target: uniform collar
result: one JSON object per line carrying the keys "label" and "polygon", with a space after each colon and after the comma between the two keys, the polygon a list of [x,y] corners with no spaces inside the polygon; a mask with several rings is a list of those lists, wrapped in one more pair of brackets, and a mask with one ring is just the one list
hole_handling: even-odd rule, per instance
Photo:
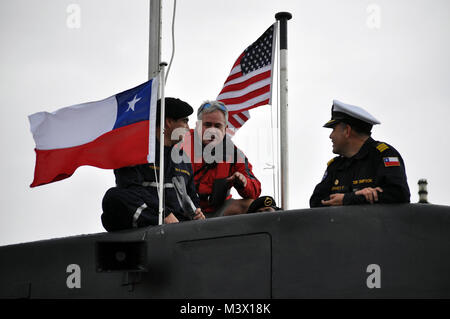
{"label": "uniform collar", "polygon": [[375,141],[370,137],[365,141],[365,142],[360,149],[357,154],[356,154],[351,158],[357,159],[361,159],[365,157],[369,152],[370,145]]}
{"label": "uniform collar", "polygon": [[374,141],[370,136],[361,147],[359,151],[353,156],[350,158],[348,158],[341,156],[340,157],[341,160],[337,166],[338,171],[339,170],[343,170],[348,168],[354,160],[359,160],[364,158],[368,155],[370,147],[370,145],[375,142]]}

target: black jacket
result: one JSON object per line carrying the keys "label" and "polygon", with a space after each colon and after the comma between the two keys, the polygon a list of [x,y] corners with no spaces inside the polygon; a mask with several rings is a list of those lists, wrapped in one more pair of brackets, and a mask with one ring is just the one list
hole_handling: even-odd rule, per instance
{"label": "black jacket", "polygon": [[382,188],[383,192],[378,193],[378,203],[408,203],[410,200],[410,194],[403,160],[400,154],[391,146],[385,143],[376,141],[369,137],[357,154],[350,158],[339,156],[329,161],[327,169],[322,180],[315,188],[310,200],[310,207],[323,207],[321,200],[328,200],[330,195],[336,193],[344,193],[343,205],[365,204],[368,203],[363,195],[355,195],[355,192],[366,187],[378,187]]}
{"label": "black jacket", "polygon": [[[144,164],[116,169],[114,171],[117,187],[122,188],[129,188],[141,192],[149,209],[154,215],[155,221],[157,220],[159,201],[158,191],[157,187],[143,186],[144,183],[148,184],[156,181],[159,177],[159,143],[156,144],[156,157],[155,162],[158,164]],[[185,153],[171,147],[164,147],[164,183],[173,183],[172,178],[175,176],[181,176],[186,188],[187,193],[191,199],[195,207],[199,208],[199,201],[193,181],[193,175],[192,166],[189,159]],[[189,219],[183,211],[179,202],[175,189],[173,187],[164,189],[166,217],[169,213],[173,213],[180,221]],[[182,154],[183,160],[179,163],[175,163],[171,157],[172,150]],[[177,157],[180,161],[180,156]]]}

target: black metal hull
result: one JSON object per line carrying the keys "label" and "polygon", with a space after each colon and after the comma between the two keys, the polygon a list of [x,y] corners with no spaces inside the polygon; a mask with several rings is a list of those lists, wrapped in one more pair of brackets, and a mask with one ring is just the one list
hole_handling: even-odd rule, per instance
{"label": "black metal hull", "polygon": [[379,205],[306,209],[218,218],[152,227],[114,233],[105,233],[72,237],[0,247],[0,298],[244,298],[450,298],[450,206],[411,204],[406,205]]}

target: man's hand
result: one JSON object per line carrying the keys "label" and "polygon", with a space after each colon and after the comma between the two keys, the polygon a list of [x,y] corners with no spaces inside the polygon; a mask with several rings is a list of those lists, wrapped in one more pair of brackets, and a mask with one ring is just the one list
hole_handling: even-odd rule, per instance
{"label": "man's hand", "polygon": [[173,213],[171,213],[166,217],[164,218],[164,222],[165,224],[178,223],[179,221],[175,216]]}
{"label": "man's hand", "polygon": [[339,206],[343,205],[343,199],[345,194],[339,193],[337,194],[332,194],[330,195],[330,199],[326,201],[324,200],[321,201],[322,204],[328,206]]}
{"label": "man's hand", "polygon": [[194,218],[192,219],[197,220],[205,219],[205,217],[201,210],[201,208],[197,208],[195,212]]}
{"label": "man's hand", "polygon": [[356,195],[364,195],[364,196],[368,202],[370,202],[372,205],[374,202],[378,202],[378,192],[383,192],[383,190],[379,187],[371,188],[373,187],[368,187],[363,189],[362,189],[355,192]]}
{"label": "man's hand", "polygon": [[247,180],[245,176],[241,173],[239,172],[235,172],[233,175],[227,178],[227,183],[229,186],[230,189],[233,185],[236,188],[245,188],[247,184]]}

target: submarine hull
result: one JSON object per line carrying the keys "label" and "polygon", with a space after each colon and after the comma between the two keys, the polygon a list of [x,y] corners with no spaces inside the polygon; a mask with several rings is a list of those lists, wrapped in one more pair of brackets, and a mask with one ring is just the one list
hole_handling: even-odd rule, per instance
{"label": "submarine hull", "polygon": [[0,298],[247,298],[450,298],[450,207],[424,204],[404,204],[400,205],[374,205],[305,209],[224,217],[115,232],[69,237],[0,247]]}

